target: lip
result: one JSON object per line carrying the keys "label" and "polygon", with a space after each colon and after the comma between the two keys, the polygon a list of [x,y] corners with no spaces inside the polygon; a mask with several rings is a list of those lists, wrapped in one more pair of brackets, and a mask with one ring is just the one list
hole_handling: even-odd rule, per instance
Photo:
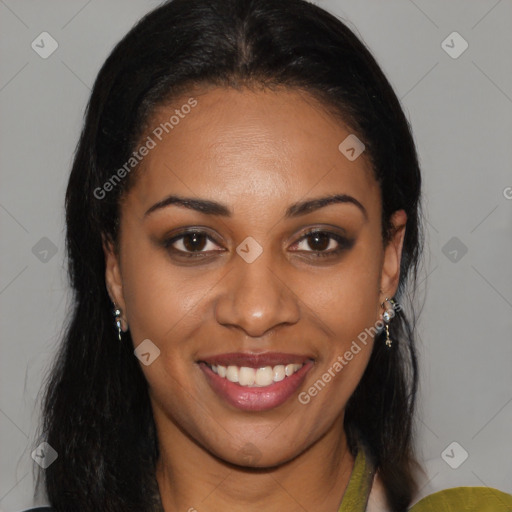
{"label": "lip", "polygon": [[[269,353],[267,354],[228,354],[220,355],[198,361],[199,368],[203,371],[207,381],[214,392],[231,406],[239,410],[256,412],[269,410],[283,405],[300,388],[307,374],[314,364],[313,359],[303,356],[285,354]],[[208,364],[232,365],[256,368],[267,366],[274,366],[284,362],[295,364],[303,364],[302,368],[289,377],[265,387],[247,387],[229,381],[213,372]]]}

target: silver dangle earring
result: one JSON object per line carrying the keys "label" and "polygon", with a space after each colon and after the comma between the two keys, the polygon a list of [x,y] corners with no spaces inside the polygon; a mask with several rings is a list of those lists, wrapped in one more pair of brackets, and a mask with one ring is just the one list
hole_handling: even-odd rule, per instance
{"label": "silver dangle earring", "polygon": [[[381,315],[385,325],[386,337],[385,343],[388,348],[392,348],[392,341],[389,334],[389,325],[392,319],[395,315],[395,301],[391,298],[386,297],[384,301],[381,303],[381,307],[386,311]],[[392,307],[386,308],[386,303],[387,303]]]}
{"label": "silver dangle earring", "polygon": [[122,329],[121,318],[122,310],[118,308],[116,304],[114,302],[114,310],[115,324],[117,328],[119,341],[122,341]]}

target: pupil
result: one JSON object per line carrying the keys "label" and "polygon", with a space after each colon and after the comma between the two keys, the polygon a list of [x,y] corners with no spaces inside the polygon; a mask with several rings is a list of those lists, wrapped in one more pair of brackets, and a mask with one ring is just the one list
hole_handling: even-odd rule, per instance
{"label": "pupil", "polygon": [[310,235],[310,241],[309,243],[310,247],[316,251],[320,251],[324,250],[328,247],[330,238],[327,234],[323,233],[317,233]]}
{"label": "pupil", "polygon": [[185,248],[189,251],[195,251],[203,249],[205,245],[206,240],[206,236],[202,234],[194,233],[186,235],[183,241]]}

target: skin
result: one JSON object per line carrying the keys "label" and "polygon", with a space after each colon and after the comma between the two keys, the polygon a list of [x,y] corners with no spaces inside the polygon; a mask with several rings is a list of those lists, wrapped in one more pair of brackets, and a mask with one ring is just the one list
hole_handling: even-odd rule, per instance
{"label": "skin", "polygon": [[[239,411],[225,402],[210,387],[196,362],[200,356],[234,352],[280,352],[311,355],[315,362],[299,392],[307,390],[345,353],[360,333],[381,319],[383,299],[396,293],[406,216],[402,210],[393,214],[394,235],[385,248],[381,236],[381,193],[364,153],[352,163],[341,154],[337,146],[352,132],[306,93],[290,90],[238,90],[212,87],[193,94],[199,104],[143,159],[135,182],[122,203],[118,255],[110,243],[105,242],[106,280],[111,297],[122,310],[125,329],[129,327],[135,347],[148,337],[161,351],[151,366],[140,365],[147,379],[161,450],[156,474],[165,511],[304,511],[332,512],[338,509],[355,461],[348,451],[343,425],[345,405],[361,378],[372,351],[372,339],[307,405],[300,404],[295,394],[281,406],[262,412]],[[146,210],[170,194],[213,200],[224,204],[233,212],[231,217],[209,215],[172,204],[145,215]],[[350,195],[364,206],[366,216],[352,202],[333,204],[295,218],[285,218],[284,213],[292,203],[336,193]],[[198,247],[206,257],[185,259],[178,251],[194,250],[188,237],[173,242],[174,252],[162,244],[183,229],[202,226],[212,238]],[[323,258],[315,254],[338,248],[338,241],[328,238],[323,246],[304,235],[311,227],[355,239],[352,246]],[[249,235],[264,249],[256,260],[248,264],[235,249]],[[188,100],[188,96],[159,109],[148,126],[156,127]]]}

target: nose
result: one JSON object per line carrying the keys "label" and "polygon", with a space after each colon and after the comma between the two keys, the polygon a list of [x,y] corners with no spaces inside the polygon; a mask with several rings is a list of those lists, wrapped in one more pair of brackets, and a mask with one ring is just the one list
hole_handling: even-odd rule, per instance
{"label": "nose", "polygon": [[272,259],[272,255],[265,250],[253,263],[248,263],[236,255],[232,268],[223,281],[224,285],[216,302],[215,311],[215,318],[221,325],[235,327],[241,329],[250,337],[259,337],[281,325],[292,325],[298,322],[300,316],[299,299],[293,291],[293,282],[287,282],[286,275]]}

